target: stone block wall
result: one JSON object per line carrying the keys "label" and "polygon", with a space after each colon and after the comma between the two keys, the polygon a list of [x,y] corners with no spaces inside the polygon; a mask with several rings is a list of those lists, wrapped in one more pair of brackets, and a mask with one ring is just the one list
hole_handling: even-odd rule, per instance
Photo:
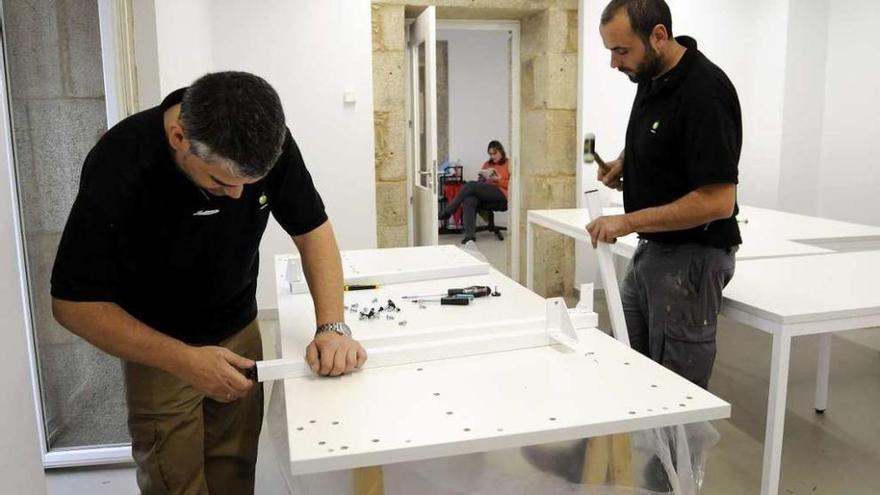
{"label": "stone block wall", "polygon": [[[520,233],[520,272],[523,279],[525,274],[526,212],[531,209],[568,208],[576,206],[577,92],[577,11],[554,5],[521,20],[521,176]],[[545,296],[571,295],[574,281],[574,242],[570,239],[539,227],[535,231],[535,291]]]}
{"label": "stone block wall", "polygon": [[[520,279],[525,279],[525,222],[527,210],[576,206],[577,100],[577,0],[373,0],[373,18],[374,102],[375,106],[378,231],[379,247],[405,246],[407,242],[407,209],[405,133],[407,129],[405,82],[405,17],[416,15],[423,6],[434,5],[438,7],[438,18],[479,19],[518,19],[521,23],[520,65],[521,69],[521,109],[520,202],[512,205],[520,214],[519,236],[521,258]],[[536,234],[536,291],[545,296],[571,295],[574,276],[574,243],[538,227]]]}
{"label": "stone block wall", "polygon": [[372,7],[373,59],[376,190],[378,247],[402,247],[408,244],[406,145],[406,130],[408,118],[406,114],[406,99],[405,16],[404,5],[390,5],[374,3]]}

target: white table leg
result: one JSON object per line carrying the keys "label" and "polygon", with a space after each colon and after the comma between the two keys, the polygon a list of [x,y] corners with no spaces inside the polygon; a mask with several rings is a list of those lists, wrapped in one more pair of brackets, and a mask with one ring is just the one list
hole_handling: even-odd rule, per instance
{"label": "white table leg", "polygon": [[773,334],[771,370],[767,420],[764,444],[761,495],[777,495],[780,478],[784,423],[786,407],[787,384],[789,365],[791,338],[784,330],[779,334]]}
{"label": "white table leg", "polygon": [[532,221],[527,221],[526,236],[526,271],[527,275],[526,280],[526,287],[532,291],[534,287],[534,231]]}
{"label": "white table leg", "polygon": [[815,402],[815,409],[817,413],[823,414],[827,407],[831,354],[832,334],[820,334],[817,370]]}

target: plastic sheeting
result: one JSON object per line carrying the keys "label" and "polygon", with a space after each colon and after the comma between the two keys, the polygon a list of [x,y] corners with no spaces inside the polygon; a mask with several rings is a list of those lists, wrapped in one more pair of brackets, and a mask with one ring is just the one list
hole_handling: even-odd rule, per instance
{"label": "plastic sheeting", "polygon": [[270,435],[289,493],[299,495],[351,494],[368,495],[463,495],[467,494],[544,495],[697,495],[701,493],[709,452],[721,437],[708,422],[641,431],[627,434],[631,451],[629,467],[630,480],[583,483],[585,466],[596,466],[591,456],[612,457],[606,449],[613,441],[580,440],[467,455],[393,464],[382,466],[382,476],[375,476],[376,470],[354,474],[353,470],[298,476],[291,476],[285,463],[288,440],[282,429],[284,400],[281,396],[279,387],[274,387],[269,416]]}

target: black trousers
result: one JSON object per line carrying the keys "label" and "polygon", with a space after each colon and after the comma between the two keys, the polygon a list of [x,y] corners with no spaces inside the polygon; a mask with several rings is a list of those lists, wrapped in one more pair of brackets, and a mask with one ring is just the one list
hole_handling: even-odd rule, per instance
{"label": "black trousers", "polygon": [[467,182],[462,188],[456,196],[444,209],[439,215],[440,219],[444,219],[449,218],[461,205],[463,208],[463,221],[464,233],[466,238],[475,239],[476,229],[476,211],[482,205],[502,203],[506,205],[507,199],[501,189],[496,186],[483,182]]}

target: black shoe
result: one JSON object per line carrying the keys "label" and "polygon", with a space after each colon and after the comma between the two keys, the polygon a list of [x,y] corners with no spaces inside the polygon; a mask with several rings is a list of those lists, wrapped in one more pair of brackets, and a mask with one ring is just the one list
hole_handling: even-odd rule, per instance
{"label": "black shoe", "polygon": [[464,237],[460,243],[463,245],[467,244],[467,242],[471,241],[475,242],[476,239],[472,237]]}
{"label": "black shoe", "polygon": [[570,442],[563,442],[547,445],[530,446],[521,448],[521,453],[528,463],[540,471],[554,475],[570,483],[581,483],[584,461],[587,450],[587,441],[583,439]]}
{"label": "black shoe", "polygon": [[667,493],[673,490],[665,467],[662,462],[657,456],[653,456],[646,466],[643,474],[644,478],[644,487],[655,492]]}

